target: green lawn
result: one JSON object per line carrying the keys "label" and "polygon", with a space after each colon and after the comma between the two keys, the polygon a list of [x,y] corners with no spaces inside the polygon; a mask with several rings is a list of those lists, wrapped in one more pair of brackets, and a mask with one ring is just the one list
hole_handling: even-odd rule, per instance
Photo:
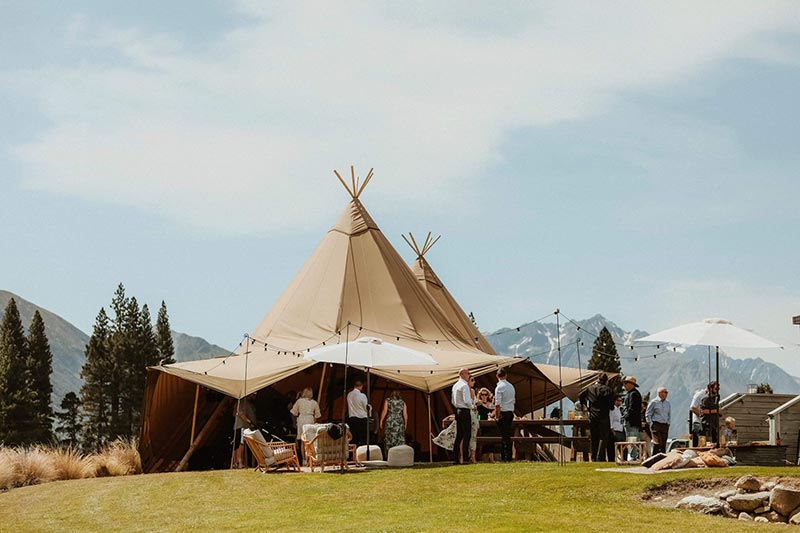
{"label": "green lawn", "polygon": [[487,464],[373,471],[347,474],[260,474],[247,470],[145,475],[58,482],[14,489],[0,495],[0,530],[17,532],[35,530],[67,531],[90,530],[184,531],[191,528],[210,531],[245,529],[252,531],[439,531],[460,529],[466,531],[632,531],[769,530],[780,526],[732,520],[646,505],[639,501],[644,489],[670,480],[742,475],[748,473],[764,476],[800,476],[800,470],[792,468],[764,468],[706,469],[647,476],[595,471],[595,464],[570,464],[560,467],[555,464],[521,462],[512,464]]}

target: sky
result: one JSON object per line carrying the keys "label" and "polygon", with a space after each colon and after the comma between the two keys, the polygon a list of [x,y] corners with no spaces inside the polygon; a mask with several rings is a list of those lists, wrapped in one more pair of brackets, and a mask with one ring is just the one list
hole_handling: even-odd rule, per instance
{"label": "sky", "polygon": [[601,313],[625,329],[654,331],[709,317],[723,317],[785,345],[787,349],[756,354],[800,376],[800,329],[790,319],[800,313],[800,178],[800,5],[796,2],[504,2],[222,2],[0,1],[0,280],[0,286],[60,315],[88,333],[100,308],[108,305],[118,282],[153,311],[166,300],[173,328],[230,348],[256,327],[350,200],[332,171],[375,174],[361,198],[382,231],[410,263],[414,258],[401,233],[443,235],[426,257],[464,309],[474,313],[483,331],[523,324],[557,309],[577,320]]}

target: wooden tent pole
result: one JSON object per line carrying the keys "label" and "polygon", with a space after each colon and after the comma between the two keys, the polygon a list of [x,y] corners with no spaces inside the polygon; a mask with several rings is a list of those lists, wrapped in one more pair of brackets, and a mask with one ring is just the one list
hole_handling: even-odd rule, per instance
{"label": "wooden tent pole", "polygon": [[189,460],[198,447],[204,442],[218,417],[224,412],[229,403],[228,401],[229,397],[225,397],[216,408],[197,436],[193,443],[189,448],[174,471],[179,472],[187,469]]}
{"label": "wooden tent pole", "polygon": [[546,378],[545,378],[544,383],[544,397],[543,414],[542,418],[547,418],[546,413],[546,409],[548,404],[547,399],[548,401],[547,390],[548,379]]}
{"label": "wooden tent pole", "polygon": [[[322,362],[322,371],[321,376],[320,383],[317,394],[317,398],[320,403],[322,402],[322,393],[324,385],[324,381],[327,367],[327,363]],[[322,411],[322,407],[320,407],[320,412]]]}
{"label": "wooden tent pole", "polygon": [[426,393],[427,404],[428,414],[428,427],[429,449],[429,462],[432,463],[433,461],[433,452],[432,431],[432,420],[431,403],[430,394]]}
{"label": "wooden tent pole", "polygon": [[194,403],[192,423],[190,439],[190,446],[194,444],[196,423],[200,385],[198,383],[196,386],[196,391]]}

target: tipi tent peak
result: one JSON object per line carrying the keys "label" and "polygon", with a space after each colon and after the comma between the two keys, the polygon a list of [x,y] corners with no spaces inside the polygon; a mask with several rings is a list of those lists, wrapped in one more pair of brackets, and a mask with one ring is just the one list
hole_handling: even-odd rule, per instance
{"label": "tipi tent peak", "polygon": [[429,231],[424,242],[422,247],[419,246],[412,233],[410,231],[407,238],[405,235],[401,235],[405,241],[417,255],[421,259],[433,246],[441,238],[441,234],[434,239],[432,239],[432,232]]}
{"label": "tipi tent peak", "polygon": [[354,167],[352,164],[350,167],[351,173],[351,183],[349,184],[345,181],[337,170],[333,171],[336,176],[351,196],[354,199],[358,199],[361,194],[373,176],[373,172],[374,168],[371,168],[368,173],[363,182],[360,181],[360,177],[356,177]]}

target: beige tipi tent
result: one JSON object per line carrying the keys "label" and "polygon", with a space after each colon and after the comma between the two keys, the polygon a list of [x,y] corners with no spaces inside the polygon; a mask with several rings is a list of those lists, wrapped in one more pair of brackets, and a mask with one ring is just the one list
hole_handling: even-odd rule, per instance
{"label": "beige tipi tent", "polygon": [[[413,432],[425,447],[428,433],[450,406],[443,390],[456,382],[458,369],[466,367],[489,386],[495,381],[487,375],[500,367],[514,366],[513,377],[526,385],[518,391],[518,408],[522,413],[532,410],[548,377],[526,359],[493,355],[482,351],[472,332],[455,325],[387,240],[358,198],[372,177],[372,170],[361,184],[352,167],[350,184],[336,174],[351,196],[351,201],[285,291],[235,354],[228,357],[149,368],[140,449],[146,472],[184,467],[190,454],[218,434],[231,430],[232,417],[224,399],[207,391],[213,391],[235,399],[268,387],[282,395],[312,385],[329,420],[341,416],[342,372],[335,366],[304,361],[301,354],[315,347],[367,335],[380,337],[401,345],[430,353],[439,363],[435,366],[374,369],[373,405],[379,406],[390,385],[404,388],[411,420],[417,421]],[[551,382],[551,402],[560,397]]]}
{"label": "beige tipi tent", "polygon": [[489,354],[497,354],[493,348],[463,310],[444,284],[436,274],[424,256],[441,237],[440,235],[433,240],[429,231],[421,248],[410,231],[408,236],[402,235],[405,241],[417,255],[416,260],[411,264],[411,269],[419,282],[438,304],[448,319],[464,338],[471,339],[482,352]]}

